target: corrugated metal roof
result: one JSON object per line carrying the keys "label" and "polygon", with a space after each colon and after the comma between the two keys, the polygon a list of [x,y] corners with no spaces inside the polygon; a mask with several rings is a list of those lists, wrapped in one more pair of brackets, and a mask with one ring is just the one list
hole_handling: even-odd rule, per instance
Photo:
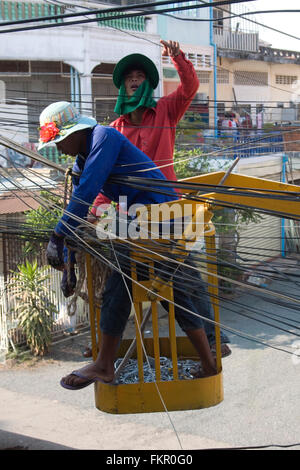
{"label": "corrugated metal roof", "polygon": [[0,197],[0,214],[7,214],[18,213],[33,209],[37,209],[40,205],[34,198],[23,194],[25,193],[21,193],[17,195],[11,195],[3,197]]}

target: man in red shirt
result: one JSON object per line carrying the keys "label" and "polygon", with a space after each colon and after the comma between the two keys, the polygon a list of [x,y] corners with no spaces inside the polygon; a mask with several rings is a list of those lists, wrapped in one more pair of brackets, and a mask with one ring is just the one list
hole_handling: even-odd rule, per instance
{"label": "man in red shirt", "polygon": [[[176,90],[170,94],[161,98],[157,102],[152,98],[153,90],[157,87],[159,80],[159,75],[155,64],[143,54],[132,54],[119,61],[114,70],[113,77],[114,83],[119,90],[118,98],[115,110],[121,116],[110,124],[124,135],[137,147],[153,160],[168,180],[177,181],[173,164],[173,157],[175,141],[176,126],[189,107],[199,87],[199,81],[195,70],[192,64],[181,50],[178,42],[160,40],[163,46],[162,55],[171,57],[174,66],[180,78],[180,83]],[[95,200],[91,211],[93,215],[88,219],[92,222],[93,216],[100,216],[110,202],[101,192]],[[199,307],[202,315],[213,319],[209,298],[203,285],[203,292],[199,294]],[[213,353],[215,348],[214,324],[205,321],[205,328]],[[221,331],[222,357],[229,355],[231,351],[227,344],[229,340]],[[88,347],[84,354],[86,358],[91,355],[91,351]]]}
{"label": "man in red shirt", "polygon": [[[123,134],[137,147],[153,160],[168,180],[177,180],[173,166],[176,126],[189,107],[199,87],[199,81],[195,70],[192,64],[181,50],[178,42],[160,40],[163,47],[162,56],[170,56],[180,78],[180,84],[174,92],[161,98],[156,103],[152,97],[153,91],[158,85],[159,77],[155,64],[142,54],[132,54],[125,57],[116,65],[113,76],[114,83],[119,90],[119,95],[115,111],[121,113],[120,117],[110,124]],[[97,207],[109,202],[100,192],[93,205],[92,214],[97,215]],[[148,79],[150,86],[142,91],[138,88]],[[132,98],[135,93],[137,99]]]}

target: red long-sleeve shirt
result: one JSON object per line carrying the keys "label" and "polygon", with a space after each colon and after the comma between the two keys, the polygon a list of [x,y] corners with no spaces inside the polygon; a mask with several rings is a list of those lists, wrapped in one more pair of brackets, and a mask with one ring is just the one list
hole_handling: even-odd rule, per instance
{"label": "red long-sleeve shirt", "polygon": [[[175,139],[176,126],[188,108],[198,89],[199,81],[194,68],[191,62],[187,60],[183,52],[177,56],[171,59],[177,71],[180,78],[180,84],[176,90],[170,94],[159,99],[155,108],[146,108],[140,125],[132,125],[129,114],[120,116],[117,120],[113,121],[110,125],[115,128],[124,135],[137,147],[153,160],[168,180],[177,180],[173,165],[173,158]],[[107,198],[100,193],[94,202],[92,213],[96,216],[96,208],[101,205],[109,202]]]}

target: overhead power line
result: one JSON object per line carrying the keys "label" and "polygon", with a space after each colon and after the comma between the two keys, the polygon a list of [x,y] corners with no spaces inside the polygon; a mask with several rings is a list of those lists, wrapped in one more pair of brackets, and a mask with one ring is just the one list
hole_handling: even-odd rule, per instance
{"label": "overhead power line", "polygon": [[[141,5],[132,5],[130,7],[120,7],[116,9],[107,9],[93,10],[88,12],[65,14],[67,15],[54,15],[50,17],[43,17],[27,20],[29,19],[12,22],[1,23],[1,26],[17,25],[22,24],[50,20],[70,18],[75,16],[85,16],[94,14],[118,13],[125,11],[126,12],[122,16],[123,19],[128,18],[143,16],[147,13],[149,15],[156,15],[162,13],[195,9],[210,8],[211,4],[191,5],[179,7],[166,8],[157,10],[149,10],[149,5],[158,6],[173,4],[175,2],[167,1],[162,2],[156,2],[153,4],[143,4],[142,7],[148,9],[141,12],[130,13],[126,13],[127,10],[141,9]],[[65,23],[49,23],[33,26],[24,27],[0,30],[0,34],[25,31],[30,30],[43,29],[57,27],[78,25],[82,24],[112,20],[121,18],[119,14],[112,14],[112,16],[99,17],[86,19],[85,20],[69,21]],[[214,7],[221,5],[228,5],[255,1],[253,0],[221,0],[214,3]],[[181,1],[176,3],[184,3],[184,0],[179,0]]]}
{"label": "overhead power line", "polygon": [[[239,17],[239,18],[243,18],[246,16],[261,14],[278,13],[300,13],[300,9],[285,9],[281,10],[257,10],[240,14],[233,14],[229,16],[224,16],[221,20],[227,20]],[[219,18],[191,18],[181,17],[173,15],[167,13],[163,13],[164,16],[169,16],[177,20],[183,21],[196,22],[214,22],[219,21]],[[245,20],[249,21],[257,25],[289,37],[293,39],[300,40],[300,37],[291,34],[277,29],[259,22],[245,18]],[[228,12],[227,10],[219,8],[218,9]]]}
{"label": "overhead power line", "polygon": [[[35,18],[31,18],[11,21],[1,22],[1,26],[5,26],[23,24],[44,21],[48,20],[59,19],[74,18],[83,16],[86,17],[94,14],[103,13],[108,13],[123,12],[125,11],[146,9],[146,13],[150,7],[154,7],[168,5],[173,5],[175,1],[169,0],[156,1],[158,2],[145,3],[102,9],[96,9],[78,12],[60,14]],[[213,6],[224,5],[238,3],[242,3],[249,2],[255,0],[220,0],[215,2]],[[202,5],[187,5],[180,8],[187,9],[195,9],[204,8],[212,6],[212,5],[206,2],[202,2]],[[180,0],[175,3],[179,4],[186,3],[187,0]],[[175,12],[176,11],[181,9],[178,7],[174,7]]]}
{"label": "overhead power line", "polygon": [[[291,37],[298,40],[300,39],[299,37],[296,37],[285,32],[259,22],[257,20],[253,20],[246,17],[244,18],[244,15],[251,14],[252,12],[247,13],[245,12],[246,13],[237,14],[236,17],[238,17],[243,18],[247,21],[259,26],[261,26],[267,29],[269,29],[275,32]],[[216,6],[216,9],[227,13],[229,12],[220,6]],[[258,13],[257,11],[256,14]],[[203,0],[199,0],[201,1]]]}

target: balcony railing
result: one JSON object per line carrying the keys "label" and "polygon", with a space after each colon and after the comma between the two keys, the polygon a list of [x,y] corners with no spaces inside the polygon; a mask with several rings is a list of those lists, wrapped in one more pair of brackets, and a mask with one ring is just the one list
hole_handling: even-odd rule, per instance
{"label": "balcony railing", "polygon": [[202,147],[204,152],[215,152],[220,154],[221,150],[224,158],[233,159],[238,157],[245,158],[276,154],[284,152],[284,145],[282,133],[274,131],[272,132],[265,132],[262,130],[251,129],[242,131],[235,129],[228,135],[229,130],[218,130],[218,137],[206,136],[203,139]]}
{"label": "balcony railing", "polygon": [[105,13],[101,13],[96,16],[102,20],[98,22],[98,26],[106,27],[110,27],[118,29],[122,29],[134,31],[139,32],[145,32],[146,28],[146,21],[144,16],[134,17],[129,18],[127,17],[123,18],[122,16],[126,13],[118,13],[118,18],[110,20],[109,19],[105,20],[104,18],[107,16],[112,16],[112,14]]}
{"label": "balcony railing", "polygon": [[[54,17],[57,15],[61,15],[66,13],[66,7],[62,7],[54,4],[40,2],[18,1],[0,1],[0,22],[21,20],[34,18],[51,17],[53,16],[53,20],[47,20],[47,22],[61,22],[65,20],[56,18]],[[118,18],[109,20],[104,18],[107,16],[112,16],[112,14],[108,14],[104,12],[97,15],[95,17],[102,20],[97,22],[98,26],[103,27],[110,27],[118,29],[128,30],[138,32],[146,32],[146,17],[142,16],[129,18],[123,17],[126,13],[119,13]]]}
{"label": "balcony railing", "polygon": [[217,47],[224,49],[233,51],[254,52],[259,52],[259,38],[258,33],[250,33],[236,32],[229,30],[225,30],[222,28],[216,28],[214,31],[214,41]]}
{"label": "balcony railing", "polygon": [[[26,1],[21,2],[21,1],[16,2],[14,1],[0,1],[0,21],[12,21],[28,19],[33,18],[38,18],[46,16],[53,16],[60,15],[64,13],[65,8],[60,6],[39,2],[35,3]],[[63,20],[54,18],[53,21],[56,22],[60,22]]]}
{"label": "balcony railing", "polygon": [[[213,59],[212,60],[212,55],[208,53],[190,53],[186,52],[185,54],[187,59],[190,60],[196,69],[212,69]],[[162,64],[168,66],[168,65],[172,66],[172,61],[170,57],[168,56],[163,56],[162,59]]]}

